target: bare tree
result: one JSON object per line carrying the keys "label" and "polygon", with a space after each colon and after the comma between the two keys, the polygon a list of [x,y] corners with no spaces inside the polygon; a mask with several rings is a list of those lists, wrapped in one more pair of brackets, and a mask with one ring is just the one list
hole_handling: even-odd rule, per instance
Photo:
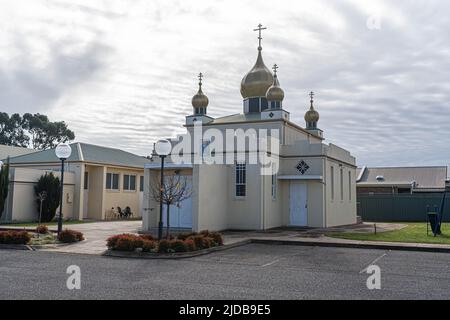
{"label": "bare tree", "polygon": [[153,199],[155,201],[159,203],[162,199],[162,203],[166,206],[166,218],[167,222],[166,229],[166,238],[169,239],[170,227],[170,206],[175,205],[179,206],[181,202],[191,197],[192,193],[192,189],[188,185],[186,177],[178,175],[169,175],[165,177],[163,185],[161,185],[160,179],[156,178],[150,184],[150,195]]}

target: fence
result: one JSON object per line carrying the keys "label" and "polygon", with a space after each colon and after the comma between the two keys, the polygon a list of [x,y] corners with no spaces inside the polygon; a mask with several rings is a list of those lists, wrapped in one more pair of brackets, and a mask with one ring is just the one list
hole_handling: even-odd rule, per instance
{"label": "fence", "polygon": [[[357,204],[358,215],[362,217],[363,221],[378,222],[422,222],[426,221],[427,205],[433,212],[435,206],[440,209],[443,193],[434,193],[432,194],[411,194],[383,195],[358,195]],[[450,194],[447,194],[443,215],[443,221],[450,222]]]}

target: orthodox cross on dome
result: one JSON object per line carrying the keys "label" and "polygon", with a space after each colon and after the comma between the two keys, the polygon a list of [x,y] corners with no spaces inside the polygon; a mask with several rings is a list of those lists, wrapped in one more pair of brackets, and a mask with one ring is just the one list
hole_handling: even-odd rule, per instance
{"label": "orthodox cross on dome", "polygon": [[309,95],[310,96],[311,108],[313,108],[314,96],[315,95],[313,91],[311,91]]}
{"label": "orthodox cross on dome", "polygon": [[258,39],[259,41],[259,45],[258,50],[262,50],[261,42],[262,38],[262,30],[266,30],[267,28],[262,26],[262,24],[260,24],[259,23],[258,28],[254,29],[254,31],[258,31],[259,33]]}
{"label": "orthodox cross on dome", "polygon": [[198,76],[199,82],[199,86],[201,90],[202,84],[202,80],[204,75],[203,75],[201,71]]}
{"label": "orthodox cross on dome", "polygon": [[277,69],[279,68],[277,64],[274,64],[274,66],[272,68],[275,75],[277,74]]}

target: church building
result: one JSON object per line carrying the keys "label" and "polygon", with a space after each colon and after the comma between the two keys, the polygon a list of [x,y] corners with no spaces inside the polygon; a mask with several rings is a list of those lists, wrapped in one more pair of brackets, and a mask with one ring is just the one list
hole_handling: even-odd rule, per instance
{"label": "church building", "polygon": [[[356,160],[348,151],[333,144],[325,143],[324,133],[319,127],[319,114],[314,105],[314,95],[311,91],[309,105],[306,109],[304,126],[290,121],[290,107],[283,104],[285,94],[278,79],[277,64],[273,68],[273,72],[267,68],[263,60],[261,41],[261,30],[266,29],[259,25],[259,44],[256,62],[252,69],[242,78],[241,89],[243,109],[241,113],[215,118],[208,115],[209,99],[203,91],[202,73],[200,77],[198,93],[192,98],[193,114],[187,116],[185,126],[189,135],[195,135],[196,126],[200,123],[202,132],[212,129],[225,135],[227,130],[270,130],[279,132],[277,150],[278,164],[271,174],[261,174],[263,164],[239,160],[237,154],[224,148],[228,158],[231,156],[233,161],[221,164],[213,163],[196,163],[194,159],[195,150],[189,153],[191,161],[178,162],[169,156],[166,160],[164,174],[182,176],[192,191],[191,197],[171,206],[169,219],[170,227],[198,231],[207,229],[216,231],[227,230],[265,230],[278,227],[304,227],[319,228],[353,224],[357,223],[356,210]],[[143,230],[151,230],[158,227],[159,220],[159,203],[150,195],[151,184],[158,180],[160,175],[160,158],[155,154],[152,163],[146,164],[145,173]],[[180,137],[171,141],[173,148],[185,138]],[[167,224],[167,217],[164,209],[163,220]]]}

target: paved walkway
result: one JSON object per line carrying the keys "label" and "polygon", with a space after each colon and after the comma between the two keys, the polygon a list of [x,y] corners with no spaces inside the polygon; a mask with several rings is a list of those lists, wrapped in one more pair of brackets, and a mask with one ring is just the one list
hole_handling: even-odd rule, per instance
{"label": "paved walkway", "polygon": [[91,254],[98,255],[103,253],[106,249],[106,239],[113,235],[124,233],[137,233],[142,226],[142,221],[115,221],[111,222],[99,222],[71,225],[67,228],[82,232],[86,240],[85,241],[67,246],[60,247],[55,249],[46,249],[46,251],[50,251],[83,254]]}

